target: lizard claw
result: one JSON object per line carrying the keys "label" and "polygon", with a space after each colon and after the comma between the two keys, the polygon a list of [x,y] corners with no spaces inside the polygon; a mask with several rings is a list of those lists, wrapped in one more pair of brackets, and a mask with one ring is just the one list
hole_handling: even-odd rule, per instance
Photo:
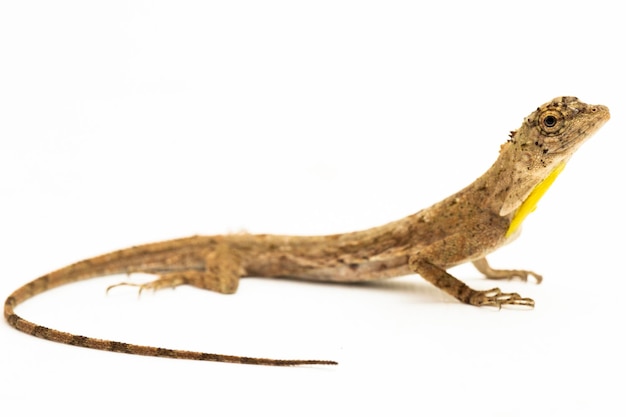
{"label": "lizard claw", "polygon": [[534,300],[522,297],[516,293],[504,293],[498,288],[494,288],[486,291],[477,291],[470,299],[470,304],[477,306],[494,306],[500,308],[504,305],[519,305],[523,306],[534,307]]}

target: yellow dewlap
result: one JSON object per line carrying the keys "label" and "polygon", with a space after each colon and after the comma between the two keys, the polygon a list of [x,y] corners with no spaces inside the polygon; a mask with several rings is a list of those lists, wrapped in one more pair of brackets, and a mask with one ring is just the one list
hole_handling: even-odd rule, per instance
{"label": "yellow dewlap", "polygon": [[547,190],[553,183],[557,176],[561,173],[565,166],[565,162],[562,162],[542,181],[534,188],[526,199],[517,210],[505,235],[507,237],[511,236],[519,227],[526,217],[536,209],[537,203]]}

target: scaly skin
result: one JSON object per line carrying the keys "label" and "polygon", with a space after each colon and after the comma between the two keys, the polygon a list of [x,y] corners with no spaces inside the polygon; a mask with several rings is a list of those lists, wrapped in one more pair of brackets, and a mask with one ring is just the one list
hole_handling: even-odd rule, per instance
{"label": "scaly skin", "polygon": [[18,330],[39,337],[66,344],[118,352],[186,359],[266,365],[336,364],[326,360],[283,360],[245,357],[156,348],[75,335],[37,325],[18,316],[13,310],[16,306],[35,295],[59,286],[99,276],[138,272],[156,274],[158,279],[140,286],[140,290],[168,288],[185,284],[222,293],[235,293],[241,276],[282,277],[320,281],[351,282],[377,280],[415,273],[462,302],[477,306],[519,305],[533,307],[534,301],[514,293],[503,293],[497,288],[485,291],[475,291],[445,271],[449,267],[472,261],[479,271],[493,279],[527,278],[532,275],[539,283],[542,276],[526,270],[493,270],[484,257],[519,235],[519,225],[576,150],[609,119],[609,111],[605,106],[584,104],[573,97],[559,97],[540,107],[523,121],[522,125],[501,148],[498,159],[488,171],[466,188],[432,206],[400,220],[379,227],[357,232],[324,236],[237,235],[197,236],[137,246],[82,261],[38,278],[16,290],[5,301],[4,314],[7,321]]}

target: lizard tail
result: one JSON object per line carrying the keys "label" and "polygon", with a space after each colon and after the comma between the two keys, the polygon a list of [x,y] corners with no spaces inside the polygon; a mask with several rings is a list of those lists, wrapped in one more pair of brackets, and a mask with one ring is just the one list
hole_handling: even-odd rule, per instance
{"label": "lizard tail", "polygon": [[[4,317],[11,326],[24,333],[44,339],[65,344],[93,349],[115,352],[148,356],[206,361],[274,366],[319,365],[334,365],[338,362],[326,360],[300,360],[261,358],[218,354],[154,347],[102,339],[74,334],[42,326],[25,319],[15,313],[15,307],[27,300],[39,294],[59,286],[95,277],[122,273],[126,271],[115,266],[119,259],[112,264],[98,262],[99,257],[79,262],[38,278],[17,289],[4,302]],[[98,267],[93,266],[98,263]]]}

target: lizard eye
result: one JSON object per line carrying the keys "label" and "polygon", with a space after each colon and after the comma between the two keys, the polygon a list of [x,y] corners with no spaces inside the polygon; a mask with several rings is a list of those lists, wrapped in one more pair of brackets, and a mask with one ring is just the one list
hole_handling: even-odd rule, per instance
{"label": "lizard eye", "polygon": [[556,117],[552,116],[554,115],[549,115],[544,118],[544,125],[549,128],[553,127],[556,125],[557,121]]}
{"label": "lizard eye", "polygon": [[558,135],[562,133],[564,122],[563,124],[564,118],[563,114],[557,111],[553,110],[547,110],[539,115],[538,120],[538,128],[544,135],[549,136],[554,136]]}

